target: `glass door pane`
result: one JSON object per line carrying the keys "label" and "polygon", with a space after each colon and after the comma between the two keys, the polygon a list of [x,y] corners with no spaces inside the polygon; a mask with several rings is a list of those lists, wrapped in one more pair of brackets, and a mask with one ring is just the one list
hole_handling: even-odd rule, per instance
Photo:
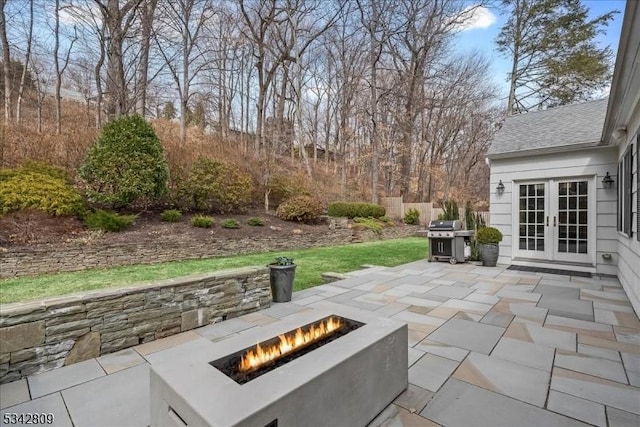
{"label": "glass door pane", "polygon": [[520,250],[533,251],[545,251],[545,232],[544,228],[545,208],[545,184],[519,184],[519,223],[518,244]]}
{"label": "glass door pane", "polygon": [[557,249],[558,253],[577,254],[587,254],[588,250],[588,216],[587,212],[588,198],[588,181],[568,181],[568,182],[558,182],[558,206]]}

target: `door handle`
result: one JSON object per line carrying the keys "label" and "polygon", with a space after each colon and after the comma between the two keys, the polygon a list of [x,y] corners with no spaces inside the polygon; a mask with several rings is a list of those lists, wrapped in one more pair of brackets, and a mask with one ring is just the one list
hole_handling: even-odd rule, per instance
{"label": "door handle", "polygon": [[546,225],[548,228],[549,224],[549,217],[547,214],[546,219]]}
{"label": "door handle", "polygon": [[554,216],[553,219],[553,226],[556,227],[556,216]]}

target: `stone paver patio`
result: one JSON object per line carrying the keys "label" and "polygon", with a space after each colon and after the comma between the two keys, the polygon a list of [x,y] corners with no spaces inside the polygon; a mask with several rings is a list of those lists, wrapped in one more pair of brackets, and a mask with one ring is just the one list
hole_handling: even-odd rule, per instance
{"label": "stone paver patio", "polygon": [[554,426],[591,425],[616,427],[640,425],[640,323],[617,280],[613,278],[586,278],[521,272],[464,264],[454,265],[420,261],[392,268],[372,267],[354,273],[347,279],[295,293],[292,303],[273,304],[271,308],[0,386],[1,413],[54,413],[56,426],[147,426],[149,422],[149,365],[162,359],[167,349],[191,340],[221,340],[309,308],[329,309],[341,304],[407,322],[409,329],[409,388],[381,413],[369,426]]}

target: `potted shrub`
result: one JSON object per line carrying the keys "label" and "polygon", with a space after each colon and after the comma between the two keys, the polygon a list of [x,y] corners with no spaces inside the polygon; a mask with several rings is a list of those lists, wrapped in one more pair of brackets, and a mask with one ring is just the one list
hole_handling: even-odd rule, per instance
{"label": "potted shrub", "polygon": [[294,263],[294,259],[290,257],[276,257],[274,262],[268,265],[270,268],[270,283],[273,302],[287,302],[291,301],[293,289],[293,285],[296,265]]}
{"label": "potted shrub", "polygon": [[496,266],[499,253],[499,242],[501,242],[503,237],[500,231],[493,227],[483,227],[478,230],[476,240],[479,246],[480,257],[482,261],[482,265],[491,267]]}

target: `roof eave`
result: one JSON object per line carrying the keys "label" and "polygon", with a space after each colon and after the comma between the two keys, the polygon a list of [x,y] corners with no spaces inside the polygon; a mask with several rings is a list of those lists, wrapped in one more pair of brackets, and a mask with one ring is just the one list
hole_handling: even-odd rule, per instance
{"label": "roof eave", "polygon": [[[626,128],[628,118],[621,115],[625,110],[624,101],[626,97],[630,95],[628,86],[631,79],[633,78],[634,68],[628,69],[628,60],[632,63],[636,60],[637,52],[630,51],[640,43],[640,33],[634,27],[640,13],[638,6],[639,2],[633,1],[627,1],[625,9],[621,33],[607,109],[601,140],[601,145],[617,145],[622,138],[616,137],[617,131]],[[636,67],[635,74],[639,73]]]}
{"label": "roof eave", "polygon": [[562,153],[597,148],[603,148],[598,139],[594,141],[568,145],[547,147],[525,150],[521,150],[498,153],[488,153],[486,157],[490,160],[523,157],[535,155],[540,155]]}

